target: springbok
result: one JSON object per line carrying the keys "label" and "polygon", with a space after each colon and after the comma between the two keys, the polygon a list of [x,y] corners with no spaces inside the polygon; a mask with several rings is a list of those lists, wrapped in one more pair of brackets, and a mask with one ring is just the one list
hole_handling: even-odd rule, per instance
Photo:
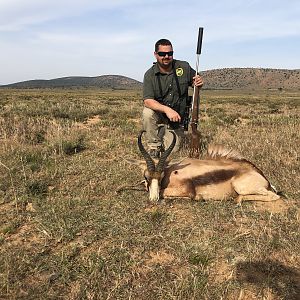
{"label": "springbok", "polygon": [[208,147],[207,156],[203,159],[198,159],[186,158],[178,162],[167,162],[167,159],[174,147],[176,142],[176,135],[172,132],[173,140],[169,148],[165,151],[157,162],[153,160],[142,144],[142,136],[145,131],[141,131],[138,137],[138,148],[146,161],[134,160],[128,160],[129,162],[141,166],[144,175],[146,187],[149,192],[149,197],[150,201],[157,201],[161,198],[168,198],[172,197],[181,198],[188,198],[196,200],[224,200],[234,198],[238,204],[243,200],[264,201],[272,201],[277,200],[281,197],[276,194],[271,185],[261,170],[252,163],[243,158],[236,152],[232,150],[228,150],[221,146],[217,145]]}

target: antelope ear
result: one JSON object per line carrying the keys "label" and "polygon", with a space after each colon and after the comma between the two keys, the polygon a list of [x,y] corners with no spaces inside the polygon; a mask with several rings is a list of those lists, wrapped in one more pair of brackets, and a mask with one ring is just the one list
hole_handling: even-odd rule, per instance
{"label": "antelope ear", "polygon": [[133,165],[136,165],[143,169],[144,167],[145,169],[146,165],[145,161],[141,160],[133,159],[125,159],[126,162]]}

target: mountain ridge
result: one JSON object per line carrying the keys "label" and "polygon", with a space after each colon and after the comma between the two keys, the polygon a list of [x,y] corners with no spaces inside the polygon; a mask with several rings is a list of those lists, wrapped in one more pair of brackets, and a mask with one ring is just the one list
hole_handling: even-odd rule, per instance
{"label": "mountain ridge", "polygon": [[141,87],[142,83],[134,79],[125,76],[119,75],[102,75],[98,76],[91,77],[83,76],[70,76],[51,79],[40,79],[24,81],[5,85],[1,85],[0,88],[86,88],[91,87],[100,88],[123,89],[131,89]]}
{"label": "mountain ridge", "polygon": [[221,69],[216,69],[200,72],[205,80],[205,88],[210,89],[280,89],[300,89],[300,69],[283,69],[261,68],[223,68]]}
{"label": "mountain ridge", "polygon": [[[300,69],[283,69],[261,68],[219,68],[200,72],[204,79],[204,89],[288,89],[300,89]],[[72,76],[57,78],[46,80],[41,79],[24,81],[5,85],[0,85],[0,88],[70,88],[95,88],[118,89],[134,89],[142,87],[142,82],[122,75],[102,75],[91,77],[83,76]]]}

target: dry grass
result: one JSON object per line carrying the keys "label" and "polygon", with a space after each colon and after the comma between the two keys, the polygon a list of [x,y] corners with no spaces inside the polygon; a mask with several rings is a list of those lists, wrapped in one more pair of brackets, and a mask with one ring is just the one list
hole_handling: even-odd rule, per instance
{"label": "dry grass", "polygon": [[299,219],[300,193],[300,165],[299,158],[300,138],[300,92],[273,91],[249,92],[219,91],[202,91],[200,128],[207,141],[221,143],[236,149],[262,169],[270,180],[287,195],[289,199],[270,204],[247,203],[237,206],[232,202],[197,202],[177,200],[158,205],[148,202],[146,193],[136,191],[126,191],[120,194],[114,192],[121,183],[132,184],[142,179],[138,170],[127,164],[123,158],[140,158],[135,141],[141,127],[140,116],[142,106],[141,91],[65,90],[0,90],[0,214],[0,299],[270,299],[300,299],[300,223]]}

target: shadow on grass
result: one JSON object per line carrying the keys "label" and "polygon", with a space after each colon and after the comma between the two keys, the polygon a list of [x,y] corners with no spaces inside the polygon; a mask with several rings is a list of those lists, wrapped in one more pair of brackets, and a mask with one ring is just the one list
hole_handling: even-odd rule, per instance
{"label": "shadow on grass", "polygon": [[288,267],[276,262],[269,260],[266,261],[248,262],[242,262],[237,265],[237,280],[241,283],[249,283],[254,284],[261,287],[269,287],[280,299],[293,300],[300,300],[300,272],[295,268]]}

